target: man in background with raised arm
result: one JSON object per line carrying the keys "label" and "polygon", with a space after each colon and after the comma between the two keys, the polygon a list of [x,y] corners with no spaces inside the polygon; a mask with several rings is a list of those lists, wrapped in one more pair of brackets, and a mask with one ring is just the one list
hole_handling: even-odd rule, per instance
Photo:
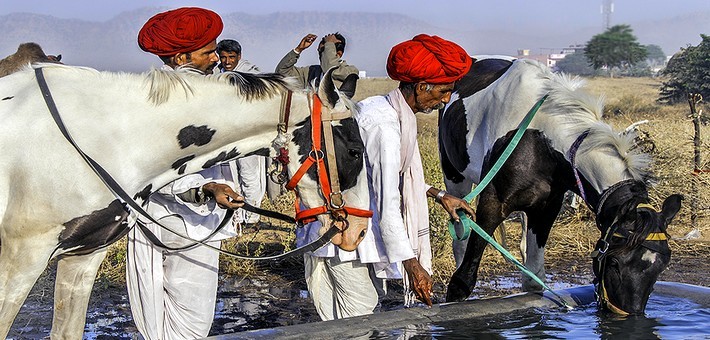
{"label": "man in background with raised arm", "polygon": [[346,44],[345,38],[337,32],[329,34],[322,38],[318,46],[318,50],[320,65],[312,65],[304,67],[296,67],[295,65],[303,51],[311,46],[317,37],[315,34],[309,34],[302,38],[297,47],[287,53],[277,65],[275,72],[287,76],[295,77],[301,84],[305,88],[309,87],[312,82],[317,90],[323,74],[331,68],[336,67],[332,74],[335,85],[351,99],[355,92],[356,88],[342,88],[342,84],[347,77],[358,79],[359,75],[359,71],[355,66],[347,64],[342,58]]}

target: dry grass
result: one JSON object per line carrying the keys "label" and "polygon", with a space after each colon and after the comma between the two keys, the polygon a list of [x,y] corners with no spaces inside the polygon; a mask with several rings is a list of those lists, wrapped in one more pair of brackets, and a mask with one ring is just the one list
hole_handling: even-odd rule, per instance
{"label": "dry grass", "polygon": [[[680,212],[668,230],[672,236],[677,239],[690,231],[690,200],[692,196],[691,183],[696,182],[700,209],[697,224],[702,236],[699,241],[670,241],[674,254],[708,254],[710,238],[710,174],[692,176],[693,147],[692,143],[693,129],[692,123],[686,116],[689,112],[687,105],[662,106],[655,103],[661,81],[650,78],[595,78],[588,81],[590,92],[607,96],[607,121],[619,131],[635,121],[647,119],[651,122],[640,128],[646,132],[656,145],[654,170],[659,182],[650,192],[652,203],[660,207],[664,198],[673,193],[682,193],[686,199]],[[558,261],[564,261],[571,258],[587,258],[599,235],[595,227],[592,214],[582,205],[577,212],[561,214],[552,230],[546,252],[547,263],[553,265]],[[255,234],[248,230],[244,236],[225,242],[225,247],[246,255],[258,256],[269,255],[291,249],[294,243],[294,233],[285,226],[271,230],[262,230]],[[430,200],[429,206],[434,264],[434,278],[437,283],[446,284],[454,269],[450,238],[446,225],[448,217],[439,205]],[[439,164],[437,144],[437,114],[418,114],[419,138],[426,179],[429,184],[443,189],[443,181]],[[110,248],[109,260],[104,262],[101,272],[101,277],[111,280],[123,281],[125,254],[125,242],[121,241]],[[362,79],[354,99],[359,100],[372,95],[384,94],[397,87],[395,82],[384,78]],[[485,252],[480,271],[481,278],[510,271],[511,266],[490,246]],[[260,269],[254,262],[235,260],[222,257],[222,267],[223,273],[240,276],[248,276]],[[504,227],[506,231],[508,249],[520,259],[518,248],[521,235],[519,223],[506,220]],[[273,205],[265,199],[264,207],[293,215],[293,194],[289,193]],[[708,146],[707,140],[703,145],[702,155],[705,160],[703,168],[707,170]]]}

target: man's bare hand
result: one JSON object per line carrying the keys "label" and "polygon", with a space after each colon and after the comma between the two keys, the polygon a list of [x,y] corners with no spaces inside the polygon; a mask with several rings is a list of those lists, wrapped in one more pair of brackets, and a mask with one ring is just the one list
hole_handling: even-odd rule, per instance
{"label": "man's bare hand", "polygon": [[316,35],[312,34],[308,34],[304,37],[303,37],[299,44],[295,49],[298,53],[299,53],[311,46],[317,37]]}
{"label": "man's bare hand", "polygon": [[455,222],[460,222],[460,218],[456,211],[460,209],[471,218],[471,220],[475,221],[475,210],[471,207],[469,203],[464,200],[453,195],[451,195],[442,190],[440,190],[434,187],[430,187],[427,191],[427,195],[433,198],[442,205],[442,206],[447,212]]}
{"label": "man's bare hand", "polygon": [[440,202],[444,208],[449,214],[454,221],[460,222],[460,218],[456,212],[457,210],[461,209],[470,217],[472,221],[476,222],[475,215],[475,211],[466,201],[462,199],[446,193],[442,198]]}
{"label": "man's bare hand", "polygon": [[214,198],[218,206],[224,209],[236,209],[241,208],[244,204],[244,197],[238,194],[229,186],[225,184],[212,182],[205,184],[202,188],[203,192],[208,196]]}
{"label": "man's bare hand", "polygon": [[326,34],[328,35],[324,36],[324,41],[327,42],[332,42],[336,44],[341,42],[342,41],[338,39],[336,35],[331,33],[332,34]]}
{"label": "man's bare hand", "polygon": [[416,258],[414,258],[403,261],[403,265],[411,282],[412,289],[419,300],[431,307],[432,303],[431,299],[433,292],[432,293],[433,282],[431,277],[427,271],[422,267]]}

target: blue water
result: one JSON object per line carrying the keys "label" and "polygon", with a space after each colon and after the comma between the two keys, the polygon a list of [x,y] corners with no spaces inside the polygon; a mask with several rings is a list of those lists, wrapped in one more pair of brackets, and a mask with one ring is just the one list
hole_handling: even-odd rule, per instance
{"label": "blue water", "polygon": [[369,339],[558,339],[710,339],[710,308],[705,308],[687,299],[661,295],[652,295],[648,303],[645,316],[640,316],[623,318],[604,312],[600,312],[595,304],[577,307],[573,310],[530,309],[525,311],[479,318],[406,326],[401,328],[373,334]]}

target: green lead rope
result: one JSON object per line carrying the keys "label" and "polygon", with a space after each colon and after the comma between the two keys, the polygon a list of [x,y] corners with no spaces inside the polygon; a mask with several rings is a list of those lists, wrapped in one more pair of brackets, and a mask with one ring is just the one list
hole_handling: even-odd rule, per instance
{"label": "green lead rope", "polygon": [[[560,299],[561,303],[569,309],[573,309],[572,305],[567,304],[565,300],[548,286],[543,281],[530,271],[509,252],[499,244],[476,223],[467,216],[462,210],[458,210],[457,213],[464,227],[462,237],[459,238],[451,221],[448,224],[449,231],[453,239],[459,241],[466,240],[470,235],[471,229],[475,232],[495,248],[508,260],[517,266],[523,273],[531,278],[545,289]],[[474,190],[462,198],[470,204],[474,198],[480,194],[483,189],[487,186],[495,175],[507,160],[519,142],[534,116],[549,95],[547,93],[533,106],[524,118],[519,125],[515,134],[505,149],[492,168],[474,189]]]}

